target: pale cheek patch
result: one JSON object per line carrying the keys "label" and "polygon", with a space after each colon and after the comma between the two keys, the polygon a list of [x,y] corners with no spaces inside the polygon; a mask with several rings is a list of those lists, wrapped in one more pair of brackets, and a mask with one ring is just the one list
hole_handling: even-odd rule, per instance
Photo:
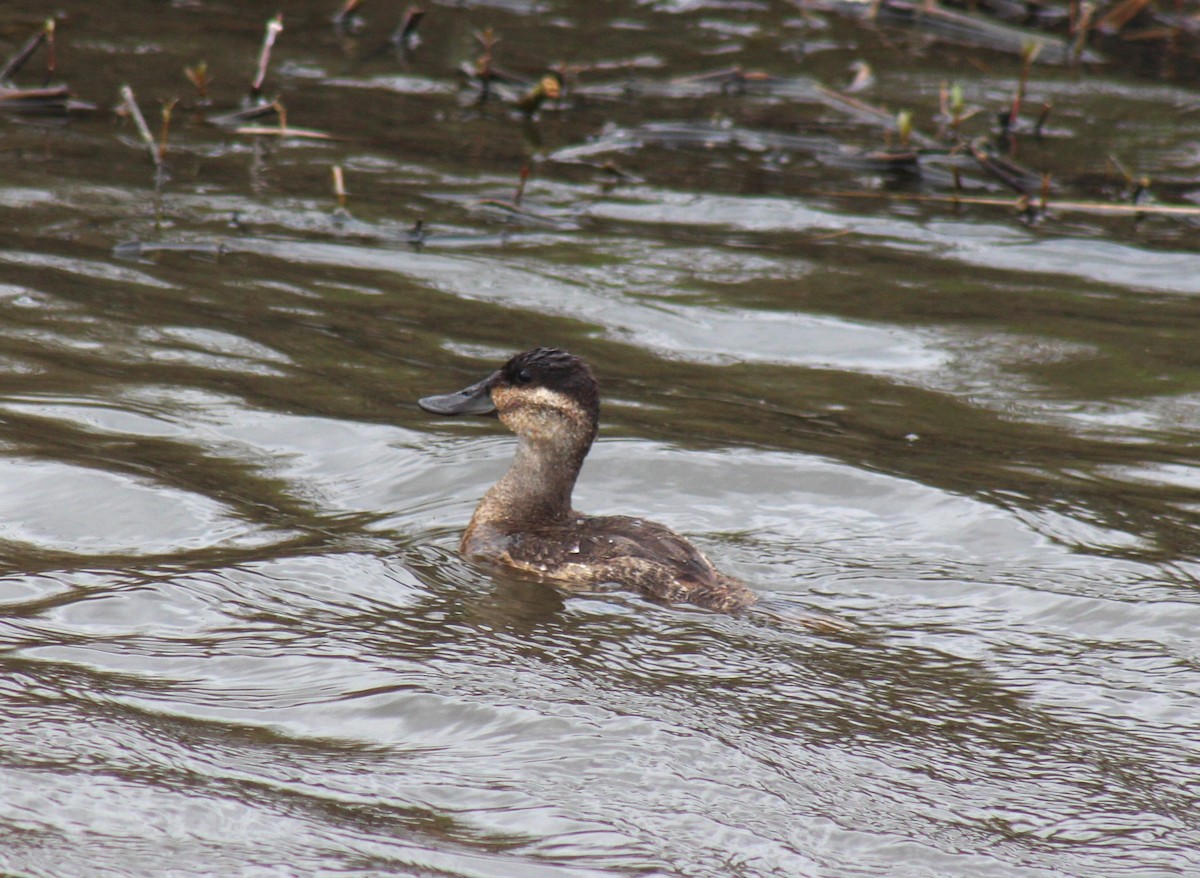
{"label": "pale cheek patch", "polygon": [[492,399],[503,423],[515,433],[534,439],[552,439],[563,431],[563,419],[575,425],[586,424],[588,415],[582,406],[569,396],[544,387],[528,388],[497,388],[492,391]]}

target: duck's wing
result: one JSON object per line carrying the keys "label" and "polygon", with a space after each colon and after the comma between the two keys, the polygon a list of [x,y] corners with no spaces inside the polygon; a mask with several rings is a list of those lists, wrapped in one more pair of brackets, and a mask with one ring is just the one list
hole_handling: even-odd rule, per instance
{"label": "duck's wing", "polygon": [[580,554],[596,559],[637,558],[662,563],[674,567],[680,575],[698,578],[715,575],[716,571],[711,562],[687,540],[665,526],[639,518],[620,516],[609,516],[585,519],[578,531],[580,538]]}
{"label": "duck's wing", "polygon": [[655,599],[670,602],[688,602],[711,609],[727,612],[745,608],[755,603],[755,596],[746,585],[717,571],[708,558],[683,537],[663,525],[635,518],[615,516],[589,519],[580,530],[579,555],[592,561],[595,581],[611,581],[637,590]]}

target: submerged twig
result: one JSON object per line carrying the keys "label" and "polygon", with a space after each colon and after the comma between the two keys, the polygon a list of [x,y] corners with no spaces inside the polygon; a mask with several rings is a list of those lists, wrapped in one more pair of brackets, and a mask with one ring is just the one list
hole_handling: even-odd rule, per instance
{"label": "submerged twig", "polygon": [[173,98],[164,103],[162,109],[162,123],[161,127],[157,153],[158,157],[158,164],[162,165],[165,161],[168,149],[169,131],[173,110],[178,102],[179,98]]}
{"label": "submerged twig", "polygon": [[1047,100],[1042,106],[1034,126],[1034,133],[1040,139],[1043,135],[1045,125],[1053,109],[1053,104]]}
{"label": "submerged twig", "polygon": [[531,173],[531,169],[529,164],[525,164],[521,170],[517,187],[514,194],[513,201],[513,205],[519,206],[523,197],[526,185]]}
{"label": "submerged twig", "polygon": [[353,16],[361,6],[364,0],[345,0],[342,5],[332,19],[333,23],[339,28],[344,27],[351,21],[351,16]]}
{"label": "submerged twig", "polygon": [[223,127],[232,126],[265,116],[278,113],[278,101],[271,103],[261,103],[242,109],[233,112],[215,115],[208,117],[210,123]]}
{"label": "submerged twig", "polygon": [[1025,44],[1022,51],[1022,65],[1017,87],[1008,112],[1001,117],[1002,127],[1006,133],[1015,130],[1025,96],[1032,66],[1041,51],[1042,44],[1034,40]]}
{"label": "submerged twig", "polygon": [[1092,63],[1103,60],[1098,54],[1081,47],[1076,58],[1072,58],[1072,46],[1060,39],[1038,32],[994,22],[967,12],[959,12],[929,3],[910,0],[883,0],[883,3],[845,3],[838,6],[854,10],[852,14],[871,19],[873,8],[876,19],[882,23],[905,25],[931,34],[936,38],[961,45],[976,46],[1021,55],[1032,40],[1043,47],[1040,59],[1049,64],[1066,64],[1079,59]]}
{"label": "submerged twig", "polygon": [[416,33],[417,29],[426,13],[425,9],[416,5],[411,5],[407,9],[403,18],[389,39],[392,44],[405,49],[410,48],[419,41]]}
{"label": "submerged twig", "polygon": [[173,98],[162,105],[162,122],[158,147],[156,154],[155,193],[155,204],[156,222],[161,224],[162,218],[162,196],[167,174],[166,169],[166,161],[170,124],[173,110],[179,98]]}
{"label": "submerged twig", "polygon": [[[836,110],[883,127],[887,132],[895,128],[896,117],[887,111],[857,98],[823,86],[817,86],[817,93],[823,98],[826,105]],[[933,140],[910,126],[907,137],[912,144],[922,147],[932,147],[936,145]]]}
{"label": "submerged twig", "polygon": [[1106,13],[1096,24],[1096,28],[1105,33],[1118,33],[1149,4],[1149,0],[1123,0]]}
{"label": "submerged twig", "polygon": [[1082,60],[1086,49],[1086,42],[1096,9],[1096,4],[1085,0],[1080,5],[1079,14],[1075,24],[1076,30],[1074,40],[1070,48],[1070,63],[1076,65]]}
{"label": "submerged twig", "polygon": [[1115,169],[1122,177],[1130,202],[1134,204],[1141,204],[1145,198],[1149,197],[1150,178],[1146,174],[1136,178],[1114,154],[1110,153],[1107,158],[1109,166]]}
{"label": "submerged twig", "polygon": [[699,83],[715,81],[719,83],[722,95],[729,93],[731,89],[734,94],[740,96],[745,94],[747,84],[754,82],[766,82],[772,79],[771,75],[762,71],[747,71],[738,64],[726,69],[690,76],[678,78],[672,81],[680,83]]}
{"label": "submerged twig", "polygon": [[980,167],[1002,183],[1021,195],[1029,195],[1033,190],[1036,184],[1030,171],[998,156],[993,155],[984,150],[977,141],[967,145],[970,153]]}
{"label": "submerged twig", "polygon": [[413,226],[407,233],[407,241],[413,248],[418,250],[422,248],[429,236],[429,232],[424,229],[424,220],[419,218],[415,221]]}

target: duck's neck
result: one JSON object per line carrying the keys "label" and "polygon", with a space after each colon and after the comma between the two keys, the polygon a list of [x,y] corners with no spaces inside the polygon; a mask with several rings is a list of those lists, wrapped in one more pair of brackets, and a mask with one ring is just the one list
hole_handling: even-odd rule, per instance
{"label": "duck's neck", "polygon": [[589,445],[568,447],[521,436],[512,465],[504,476],[488,490],[475,513],[471,524],[492,523],[502,525],[541,522],[549,523],[564,520],[571,514],[571,500],[573,489]]}

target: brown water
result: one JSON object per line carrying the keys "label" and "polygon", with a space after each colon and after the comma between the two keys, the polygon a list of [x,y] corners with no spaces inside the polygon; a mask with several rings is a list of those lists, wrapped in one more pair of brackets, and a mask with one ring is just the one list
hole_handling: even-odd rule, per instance
{"label": "brown water", "polygon": [[[451,3],[430,5],[411,54],[381,47],[403,7],[368,1],[357,36],[334,30],[334,2],[121,4],[59,3],[57,76],[97,110],[0,120],[0,872],[16,875],[812,876],[1200,876],[1200,254],[1200,233],[1190,217],[1107,216],[1054,208],[1054,199],[1117,199],[1126,185],[1110,155],[1173,204],[1198,200],[1200,95],[1141,43],[1108,41],[1108,67],[1035,66],[1026,106],[1054,103],[1042,138],[1023,134],[1016,158],[1053,179],[1050,217],[1030,225],[1011,207],[952,203],[955,161],[970,196],[1013,197],[968,160],[931,160],[921,178],[865,166],[853,154],[885,145],[881,123],[831,106],[819,86],[844,87],[852,60],[869,60],[877,77],[860,99],[913,113],[918,131],[932,137],[941,83],[960,83],[979,138],[1014,91],[1020,59],[783,3]],[[494,421],[443,421],[419,412],[415,397],[459,388],[516,350],[542,343],[568,347],[592,361],[606,391],[605,423],[576,495],[580,509],[645,514],[681,530],[772,602],[854,622],[854,634],[823,634],[646,603],[631,595],[574,596],[464,564],[454,547],[476,499],[505,466],[513,442]],[[594,68],[568,77],[566,98],[530,122],[495,101],[479,108],[455,69],[480,55],[475,30],[496,28],[495,63],[532,78],[556,60]],[[267,19],[285,12],[265,91],[286,104],[288,124],[328,132],[330,140],[240,135],[205,121],[243,98]],[[130,122],[111,112],[128,82],[157,133],[160,102],[178,95],[161,206],[150,158]],[[0,10],[0,55],[14,51],[49,11],[26,1]],[[181,70],[206,59],[216,107],[199,108]],[[723,83],[695,76],[736,66],[773,77]],[[339,215],[330,180],[340,165],[350,197]],[[41,54],[15,78],[40,86]],[[519,206],[510,203],[524,164],[532,171]]]}

